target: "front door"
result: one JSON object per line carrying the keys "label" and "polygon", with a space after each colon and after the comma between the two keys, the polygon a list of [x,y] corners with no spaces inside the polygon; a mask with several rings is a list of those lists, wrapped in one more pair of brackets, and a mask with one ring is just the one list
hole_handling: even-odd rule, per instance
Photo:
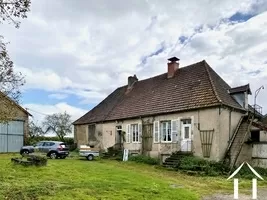
{"label": "front door", "polygon": [[186,152],[188,152],[192,150],[192,146],[191,131],[191,124],[182,124],[182,132],[181,137],[182,135],[181,142],[181,151]]}

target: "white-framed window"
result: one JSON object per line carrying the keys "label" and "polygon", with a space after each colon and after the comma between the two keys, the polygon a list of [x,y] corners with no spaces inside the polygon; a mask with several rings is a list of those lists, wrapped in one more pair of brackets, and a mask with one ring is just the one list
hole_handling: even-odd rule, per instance
{"label": "white-framed window", "polygon": [[171,120],[167,121],[164,121],[160,122],[160,129],[161,141],[164,142],[172,142],[172,137]]}
{"label": "white-framed window", "polygon": [[126,129],[127,133],[126,134],[126,142],[129,143],[140,143],[142,138],[142,124],[140,123],[138,124],[128,124]]}
{"label": "white-framed window", "polygon": [[132,136],[132,142],[135,143],[139,142],[139,135],[138,128],[138,124],[131,124],[130,132]]}

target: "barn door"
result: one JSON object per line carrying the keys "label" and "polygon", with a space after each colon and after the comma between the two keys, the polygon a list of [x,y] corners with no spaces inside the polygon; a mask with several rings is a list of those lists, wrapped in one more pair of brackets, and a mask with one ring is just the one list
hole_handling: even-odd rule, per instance
{"label": "barn door", "polygon": [[152,150],[153,136],[153,125],[152,123],[150,124],[143,124],[142,131],[143,129],[142,134],[142,153],[145,155],[150,151]]}
{"label": "barn door", "polygon": [[24,122],[22,121],[11,121],[7,123],[0,123],[0,152],[19,152],[21,147],[23,146],[24,136]]}

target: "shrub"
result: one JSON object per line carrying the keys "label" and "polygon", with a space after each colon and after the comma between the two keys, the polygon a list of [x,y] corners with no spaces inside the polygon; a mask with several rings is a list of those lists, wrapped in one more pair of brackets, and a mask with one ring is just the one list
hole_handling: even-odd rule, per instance
{"label": "shrub", "polygon": [[[255,176],[251,171],[247,165],[245,164],[241,169],[237,175],[235,176],[241,178],[245,178],[250,179],[255,178]],[[257,173],[258,172],[261,176],[265,177],[263,176],[267,176],[267,169],[259,167],[253,167],[254,171],[255,169]],[[236,168],[232,169],[235,170],[236,170]]]}
{"label": "shrub", "polygon": [[229,167],[222,163],[223,162],[210,161],[200,158],[192,156],[182,156],[180,160],[179,164],[177,167],[177,169],[179,169],[187,171],[194,171],[199,172],[196,174],[202,174],[211,176],[224,175],[228,173],[229,171]]}
{"label": "shrub", "polygon": [[137,155],[133,156],[129,156],[129,159],[127,160],[136,162],[140,163],[143,163],[151,165],[157,165],[159,164],[159,160],[148,156],[140,155]]}

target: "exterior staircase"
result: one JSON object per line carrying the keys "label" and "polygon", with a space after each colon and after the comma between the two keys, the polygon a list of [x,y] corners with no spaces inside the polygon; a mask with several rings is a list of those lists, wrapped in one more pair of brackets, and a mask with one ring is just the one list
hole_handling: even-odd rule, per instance
{"label": "exterior staircase", "polygon": [[180,160],[185,156],[193,156],[193,153],[191,152],[186,152],[179,151],[172,153],[170,157],[166,158],[164,162],[163,163],[163,167],[168,168],[178,168],[180,164]]}
{"label": "exterior staircase", "polygon": [[254,115],[251,113],[249,113],[248,116],[243,116],[240,120],[230,141],[225,154],[224,159],[224,163],[228,162],[230,167],[230,171],[232,171],[232,170],[235,165],[237,161],[243,146],[247,137],[250,132],[251,127],[254,119]]}

